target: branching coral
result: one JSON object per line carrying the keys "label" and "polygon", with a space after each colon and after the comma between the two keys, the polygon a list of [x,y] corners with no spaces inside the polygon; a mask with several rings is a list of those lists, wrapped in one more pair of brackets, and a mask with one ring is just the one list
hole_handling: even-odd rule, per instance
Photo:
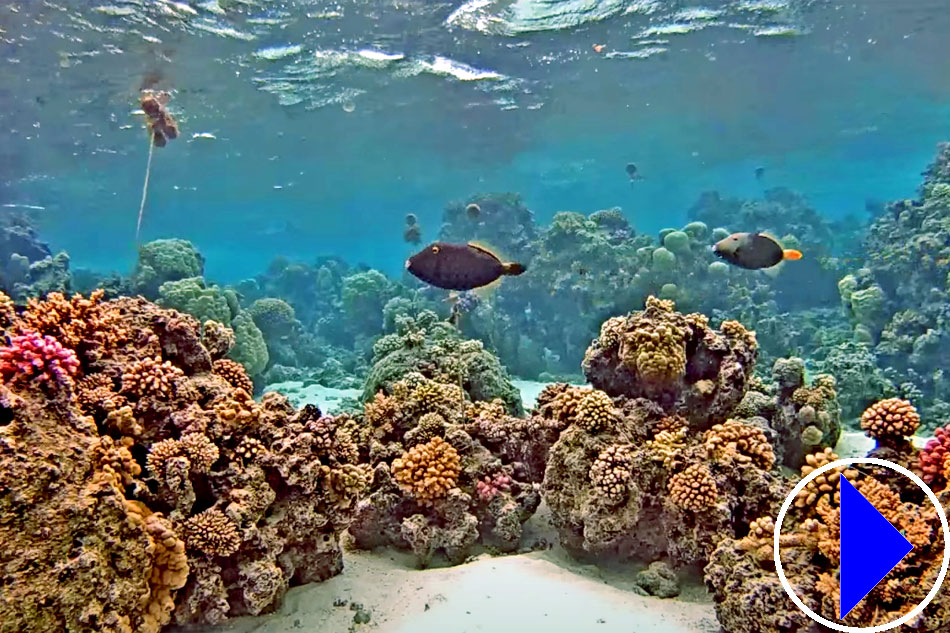
{"label": "branching coral", "polygon": [[920,425],[920,417],[915,407],[908,401],[896,398],[890,398],[878,402],[868,408],[861,416],[861,427],[871,438],[880,439],[902,438],[912,436]]}
{"label": "branching coral", "polygon": [[618,505],[625,500],[628,492],[627,483],[631,476],[632,459],[629,447],[621,445],[612,445],[602,451],[592,465],[589,473],[589,477],[595,491],[605,500],[608,505]]}
{"label": "branching coral", "polygon": [[670,502],[683,509],[695,512],[701,512],[716,504],[718,493],[715,481],[707,466],[701,463],[697,463],[688,467],[683,471],[672,476],[669,483]]}
{"label": "branching coral", "polygon": [[[813,508],[822,498],[837,498],[839,494],[839,479],[842,474],[848,475],[848,471],[842,468],[838,468],[829,471],[811,480],[797,496],[794,505],[799,509]],[[801,476],[805,477],[821,467],[837,460],[839,456],[830,448],[825,448],[822,452],[806,455],[805,462],[801,469]]]}
{"label": "branching coral", "polygon": [[174,393],[176,380],[183,375],[183,371],[168,361],[163,362],[158,358],[147,358],[131,364],[122,376],[122,392],[139,398],[151,396],[163,399],[171,398]]}
{"label": "branching coral", "polygon": [[651,453],[654,460],[662,462],[663,466],[668,469],[672,467],[674,462],[681,454],[686,445],[687,431],[685,427],[679,427],[674,430],[662,430],[657,433],[653,440],[649,441],[646,446]]}
{"label": "branching coral", "polygon": [[223,358],[214,361],[213,366],[213,372],[225,378],[234,388],[243,390],[250,395],[254,392],[253,383],[242,365],[232,360]]}
{"label": "branching coral", "polygon": [[184,524],[185,541],[189,550],[200,552],[213,556],[228,556],[235,553],[241,546],[242,540],[238,527],[226,515],[216,508],[211,508],[191,517]]}
{"label": "branching coral", "polygon": [[713,458],[719,461],[734,461],[740,464],[754,464],[760,468],[770,470],[774,464],[775,458],[772,447],[761,429],[738,421],[730,419],[724,423],[715,425],[705,434],[705,445],[707,450]]}
{"label": "branching coral", "polygon": [[445,497],[449,490],[456,486],[460,470],[459,453],[441,437],[435,437],[425,444],[415,446],[393,462],[392,472],[399,485],[422,505],[427,505]]}
{"label": "branching coral", "polygon": [[574,422],[589,432],[594,433],[609,427],[616,420],[617,414],[612,399],[604,392],[596,390],[586,394],[577,405]]}
{"label": "branching coral", "polygon": [[11,383],[36,381],[41,384],[72,386],[74,377],[79,370],[79,362],[72,350],[64,348],[58,341],[50,336],[42,336],[34,332],[12,337],[9,345],[0,348],[0,373],[4,382]]}

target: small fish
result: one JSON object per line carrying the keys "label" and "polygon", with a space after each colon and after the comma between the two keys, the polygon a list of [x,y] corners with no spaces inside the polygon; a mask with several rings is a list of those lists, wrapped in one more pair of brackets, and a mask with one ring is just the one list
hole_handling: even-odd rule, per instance
{"label": "small fish", "polygon": [[727,262],[745,269],[755,270],[770,268],[785,260],[798,260],[802,258],[802,253],[798,250],[784,249],[775,238],[761,233],[735,233],[714,244],[713,250],[716,255]]}
{"label": "small fish", "polygon": [[412,224],[407,226],[403,234],[404,241],[408,243],[418,245],[421,241],[421,230],[419,224]]}
{"label": "small fish", "polygon": [[637,166],[633,163],[627,163],[625,170],[631,181],[635,180],[639,180],[643,178],[639,174]]}
{"label": "small fish", "polygon": [[755,168],[754,172],[756,180],[762,180],[764,176],[765,172],[765,168],[761,166]]}
{"label": "small fish", "polygon": [[486,286],[505,275],[515,276],[524,273],[527,267],[519,263],[511,262],[503,262],[491,251],[475,244],[436,242],[418,252],[406,261],[406,269],[419,279],[433,286],[450,290],[470,290]]}
{"label": "small fish", "polygon": [[418,223],[417,216],[412,213],[408,213],[405,218],[406,225],[410,227],[415,225]]}
{"label": "small fish", "polygon": [[465,210],[468,218],[472,220],[476,220],[480,217],[481,213],[481,209],[479,205],[475,203],[470,203],[472,204],[467,205]]}
{"label": "small fish", "polygon": [[597,53],[601,53],[605,48],[605,44],[595,44],[592,46],[593,50]]}

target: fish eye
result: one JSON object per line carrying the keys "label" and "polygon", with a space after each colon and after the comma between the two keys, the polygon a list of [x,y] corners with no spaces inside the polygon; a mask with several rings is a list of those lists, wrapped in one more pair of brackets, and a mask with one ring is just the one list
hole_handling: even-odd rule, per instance
{"label": "fish eye", "polygon": [[440,248],[437,246],[433,246],[432,249],[431,248],[433,254],[437,254],[440,252]]}

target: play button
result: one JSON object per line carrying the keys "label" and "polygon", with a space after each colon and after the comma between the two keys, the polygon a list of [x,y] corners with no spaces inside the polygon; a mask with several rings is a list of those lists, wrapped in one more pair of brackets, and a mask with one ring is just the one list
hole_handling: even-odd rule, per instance
{"label": "play button", "polygon": [[[939,592],[950,565],[950,550],[945,545],[950,542],[950,527],[944,510],[933,491],[917,476],[899,464],[876,458],[852,458],[836,460],[816,469],[803,478],[787,497],[776,520],[774,536],[774,558],[777,574],[784,589],[795,604],[810,618],[830,629],[847,633],[881,633],[908,623],[919,615]],[[826,619],[809,608],[795,593],[784,573],[780,555],[780,538],[784,519],[796,497],[808,483],[829,471],[857,464],[869,464],[893,470],[908,478],[924,491],[936,510],[942,526],[944,550],[940,571],[934,584],[924,600],[903,616],[888,623],[865,627],[849,626]],[[845,617],[913,549],[912,544],[856,489],[845,478],[840,477],[840,558],[839,581],[840,593],[839,618]]]}
{"label": "play button", "polygon": [[845,477],[840,477],[840,607],[839,618],[843,619],[914,547]]}

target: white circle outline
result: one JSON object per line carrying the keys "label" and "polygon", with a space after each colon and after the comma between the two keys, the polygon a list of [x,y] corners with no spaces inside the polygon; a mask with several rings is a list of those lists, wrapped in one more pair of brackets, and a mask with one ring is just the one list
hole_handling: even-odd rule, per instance
{"label": "white circle outline", "polygon": [[[950,561],[950,528],[945,511],[936,495],[917,475],[900,465],[883,459],[866,457],[842,459],[831,462],[811,472],[798,483],[786,499],[776,520],[774,536],[774,560],[778,577],[785,591],[795,604],[810,618],[831,629],[845,633],[881,633],[903,625],[919,615],[937,595],[944,581]],[[931,590],[922,602],[904,616],[888,623],[867,627],[854,627],[836,623],[826,619],[811,610],[794,592],[784,573],[780,557],[780,539],[782,525],[792,502],[810,481],[833,469],[853,464],[870,464],[891,469],[909,478],[924,491],[937,510],[943,530],[945,547],[940,572]]]}

